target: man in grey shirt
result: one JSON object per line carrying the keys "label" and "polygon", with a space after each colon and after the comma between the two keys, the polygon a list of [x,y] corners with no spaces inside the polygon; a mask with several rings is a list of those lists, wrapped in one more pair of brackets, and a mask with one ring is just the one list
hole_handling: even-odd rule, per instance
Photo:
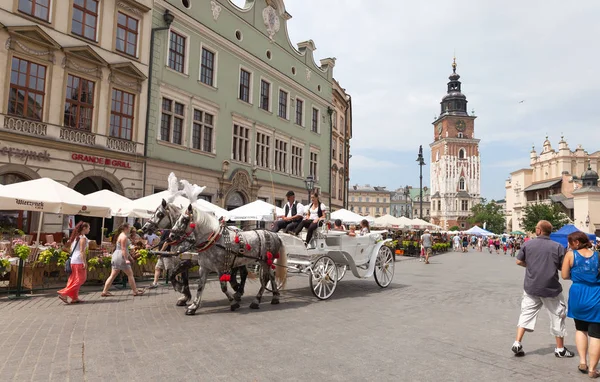
{"label": "man in grey shirt", "polygon": [[565,253],[564,247],[560,244],[551,240],[549,236],[552,231],[552,226],[550,222],[541,219],[536,226],[536,238],[525,243],[521,248],[517,256],[517,264],[526,268],[524,283],[524,290],[517,330],[516,339],[512,347],[514,354],[519,357],[525,355],[521,342],[526,331],[532,332],[534,330],[537,316],[543,305],[547,309],[551,322],[551,332],[556,338],[556,347],[554,353],[557,358],[569,358],[575,355],[564,346],[566,307],[562,293],[562,287],[559,281],[558,272],[561,268]]}
{"label": "man in grey shirt", "polygon": [[[429,256],[431,255],[432,249],[432,238],[429,230],[427,228],[424,233],[421,237],[420,241],[425,253],[425,264],[429,264]],[[420,261],[422,261],[422,258],[420,258]]]}

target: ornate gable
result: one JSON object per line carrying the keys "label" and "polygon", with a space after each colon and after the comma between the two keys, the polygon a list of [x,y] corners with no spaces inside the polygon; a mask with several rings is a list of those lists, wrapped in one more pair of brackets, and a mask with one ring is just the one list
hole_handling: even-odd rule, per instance
{"label": "ornate gable", "polygon": [[109,79],[112,83],[129,88],[138,92],[142,91],[141,90],[141,83],[148,78],[132,63],[128,62],[123,63],[113,64],[109,65],[111,72]]}
{"label": "ornate gable", "polygon": [[6,28],[10,36],[7,40],[5,45],[6,49],[14,50],[38,57],[42,57],[55,64],[55,60],[54,51],[61,49],[61,46],[36,24],[31,26],[12,26]]}
{"label": "ornate gable", "polygon": [[102,79],[102,68],[107,67],[108,63],[89,46],[80,46],[76,47],[63,48],[65,56],[61,65],[82,73],[91,74],[95,75],[97,78]]}

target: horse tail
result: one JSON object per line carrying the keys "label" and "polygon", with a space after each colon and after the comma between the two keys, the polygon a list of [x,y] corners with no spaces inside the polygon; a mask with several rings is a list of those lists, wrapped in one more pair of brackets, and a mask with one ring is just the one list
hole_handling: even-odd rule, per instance
{"label": "horse tail", "polygon": [[285,246],[278,237],[280,243],[279,258],[275,260],[276,266],[275,275],[277,284],[281,285],[280,289],[283,289],[285,287],[287,276],[287,254]]}

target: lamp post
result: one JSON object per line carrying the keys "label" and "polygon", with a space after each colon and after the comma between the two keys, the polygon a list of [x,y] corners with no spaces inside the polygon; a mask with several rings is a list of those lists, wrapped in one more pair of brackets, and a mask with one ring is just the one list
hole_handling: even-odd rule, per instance
{"label": "lamp post", "polygon": [[[152,88],[152,80],[153,62],[155,33],[159,31],[169,30],[171,25],[175,18],[175,17],[167,8],[163,15],[163,20],[166,25],[162,27],[156,27],[151,29],[150,46],[149,56],[148,73],[147,96],[146,121],[144,147],[144,157],[147,157],[148,141],[148,135],[150,120],[150,108]],[[145,195],[146,181],[146,163],[144,160],[144,171],[142,195],[143,197]]]}
{"label": "lamp post", "polygon": [[314,177],[311,175],[310,175],[304,180],[306,188],[308,192],[308,202],[310,205],[310,195],[314,188],[314,182],[315,184]]}
{"label": "lamp post", "polygon": [[423,177],[422,172],[422,168],[425,164],[423,156],[423,152],[422,145],[420,145],[417,161],[420,168],[420,201],[419,199],[420,207],[420,219],[424,218],[423,217],[423,190],[422,181]]}

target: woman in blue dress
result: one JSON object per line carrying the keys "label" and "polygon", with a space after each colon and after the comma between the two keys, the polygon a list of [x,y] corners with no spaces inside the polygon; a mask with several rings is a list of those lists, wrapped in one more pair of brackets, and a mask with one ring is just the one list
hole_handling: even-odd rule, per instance
{"label": "woman in blue dress", "polygon": [[[571,279],[573,283],[569,291],[568,310],[567,316],[574,319],[576,330],[575,340],[580,359],[578,370],[583,373],[588,373],[590,378],[600,378],[600,371],[596,369],[600,358],[600,288],[599,265],[599,256],[597,252],[591,250],[592,245],[587,235],[582,232],[573,232],[568,237],[569,246],[572,250],[567,253],[564,259],[561,272],[563,279]],[[589,368],[586,360],[589,354]]]}

